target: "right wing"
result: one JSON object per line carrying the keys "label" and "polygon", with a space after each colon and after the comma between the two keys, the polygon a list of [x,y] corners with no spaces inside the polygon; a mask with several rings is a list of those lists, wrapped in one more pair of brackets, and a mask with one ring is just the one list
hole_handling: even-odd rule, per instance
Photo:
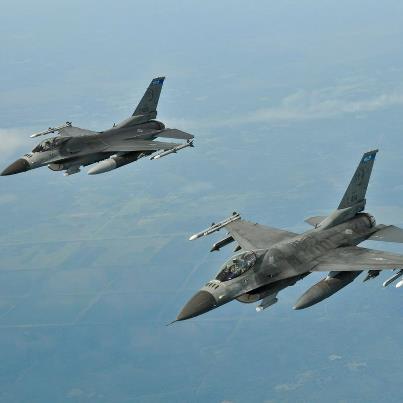
{"label": "right wing", "polygon": [[315,260],[319,263],[310,270],[313,271],[326,272],[335,271],[359,271],[393,269],[403,269],[403,255],[354,246],[336,248]]}
{"label": "right wing", "polygon": [[130,139],[130,141],[126,140],[110,141],[102,151],[105,152],[120,152],[143,151],[149,151],[168,150],[172,149],[181,145],[182,144],[176,143],[171,143],[148,140],[134,139]]}
{"label": "right wing", "polygon": [[179,139],[184,139],[189,140],[194,138],[195,137],[191,134],[181,131],[177,129],[165,129],[158,133],[157,137],[163,137]]}

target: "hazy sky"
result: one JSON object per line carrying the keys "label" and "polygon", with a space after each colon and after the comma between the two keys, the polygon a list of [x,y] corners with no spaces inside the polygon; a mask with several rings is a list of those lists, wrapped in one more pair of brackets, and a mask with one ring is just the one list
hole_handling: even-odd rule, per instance
{"label": "hazy sky", "polygon": [[[123,1],[2,1],[0,16],[0,147],[4,167],[37,143],[28,137],[30,133],[68,120],[80,127],[102,130],[130,115],[152,77],[166,74],[157,117],[171,126],[196,134],[196,147],[160,161],[142,161],[98,177],[88,177],[84,172],[67,178],[46,168],[2,180],[0,200],[0,356],[0,400],[7,402],[132,402],[290,402],[393,402],[399,400],[402,375],[402,292],[393,288],[381,289],[382,278],[363,284],[360,278],[337,295],[309,310],[297,313],[291,310],[294,301],[321,276],[315,274],[280,295],[279,303],[259,315],[252,305],[232,304],[191,321],[165,328],[184,304],[217,270],[231,253],[231,247],[217,255],[207,253],[216,238],[189,243],[188,235],[239,209],[244,218],[297,231],[307,230],[303,218],[326,213],[336,206],[362,153],[374,147],[380,148],[369,189],[367,206],[380,222],[403,225],[402,169],[403,127],[403,3],[399,1]],[[400,246],[379,244],[378,248],[402,252]]]}

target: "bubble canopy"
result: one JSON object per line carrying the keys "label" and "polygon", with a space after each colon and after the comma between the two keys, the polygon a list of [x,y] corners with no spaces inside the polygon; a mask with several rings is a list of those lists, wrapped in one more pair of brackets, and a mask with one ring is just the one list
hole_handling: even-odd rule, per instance
{"label": "bubble canopy", "polygon": [[222,268],[218,274],[217,273],[216,279],[222,282],[228,281],[240,276],[250,269],[255,265],[257,258],[256,254],[251,251],[247,251],[234,256],[224,264]]}
{"label": "bubble canopy", "polygon": [[38,144],[32,151],[33,152],[38,152],[49,151],[57,148],[62,143],[67,140],[67,138],[55,137],[53,137],[45,140]]}

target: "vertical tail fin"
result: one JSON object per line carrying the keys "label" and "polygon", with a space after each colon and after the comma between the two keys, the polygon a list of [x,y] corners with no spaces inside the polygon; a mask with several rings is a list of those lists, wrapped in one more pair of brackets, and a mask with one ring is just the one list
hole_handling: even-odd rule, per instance
{"label": "vertical tail fin", "polygon": [[150,119],[154,119],[157,115],[157,107],[162,87],[165,77],[157,77],[152,80],[142,98],[140,102],[131,116],[144,115],[150,116]]}
{"label": "vertical tail fin", "polygon": [[364,154],[346,191],[338,207],[338,210],[344,209],[362,203],[365,207],[365,197],[374,162],[376,154],[379,150],[374,150],[368,152]]}
{"label": "vertical tail fin", "polygon": [[366,200],[365,198],[368,185],[374,162],[376,154],[379,150],[374,150],[364,154],[344,195],[337,209],[316,226],[324,229],[329,228],[353,218],[356,214],[365,209]]}

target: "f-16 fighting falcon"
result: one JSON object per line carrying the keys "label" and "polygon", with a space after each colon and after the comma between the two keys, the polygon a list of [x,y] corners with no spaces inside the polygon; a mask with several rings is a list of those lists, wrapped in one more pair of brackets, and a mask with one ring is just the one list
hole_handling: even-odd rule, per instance
{"label": "f-16 fighting falcon", "polygon": [[[16,174],[47,165],[53,171],[65,171],[66,176],[80,172],[80,166],[95,164],[87,173],[91,175],[107,172],[131,163],[143,157],[158,152],[149,159],[158,159],[187,147],[193,147],[193,135],[174,129],[167,129],[162,122],[155,120],[157,113],[157,106],[164,80],[164,76],[153,79],[134,112],[132,116],[109,129],[99,132],[74,127],[71,122],[31,135],[32,138],[57,132],[57,136],[46,139],[36,146],[30,153],[26,154],[6,168],[1,174],[2,176]],[[158,138],[182,139],[187,141],[181,144],[154,140]]]}
{"label": "f-16 fighting falcon", "polygon": [[395,274],[382,285],[388,285],[403,275],[403,255],[364,248],[356,246],[366,240],[403,243],[403,230],[392,225],[377,225],[373,216],[363,211],[366,203],[365,197],[377,149],[364,154],[352,179],[337,209],[328,216],[317,216],[309,218],[305,221],[315,228],[300,234],[265,226],[242,220],[238,213],[190,237],[190,241],[208,235],[224,228],[228,231],[227,237],[214,244],[211,251],[217,251],[222,247],[235,241],[237,245],[234,251],[239,251],[224,264],[218,274],[196,293],[183,308],[177,317],[176,322],[198,316],[233,300],[245,303],[258,302],[256,310],[261,311],[276,303],[278,293],[313,272],[326,272],[326,276],[302,295],[294,305],[294,309],[304,309],[324,300],[353,281],[363,271],[367,272],[364,281],[377,277],[382,269],[395,269]]}

